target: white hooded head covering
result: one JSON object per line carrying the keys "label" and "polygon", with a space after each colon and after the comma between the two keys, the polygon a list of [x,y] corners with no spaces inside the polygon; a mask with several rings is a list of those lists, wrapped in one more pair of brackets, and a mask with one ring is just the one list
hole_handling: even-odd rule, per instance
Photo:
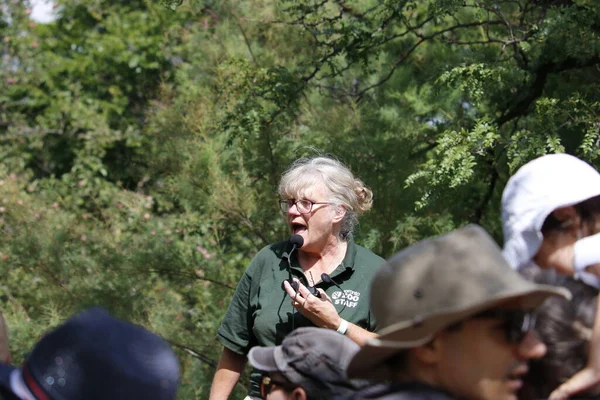
{"label": "white hooded head covering", "polygon": [[574,205],[593,197],[600,195],[600,174],[591,166],[585,162],[573,156],[566,154],[551,154],[533,160],[521,167],[509,180],[504,190],[502,198],[502,214],[504,241],[503,254],[510,265],[516,269],[523,267],[529,263],[540,248],[543,238],[541,230],[543,224],[548,215],[554,210],[558,208]]}

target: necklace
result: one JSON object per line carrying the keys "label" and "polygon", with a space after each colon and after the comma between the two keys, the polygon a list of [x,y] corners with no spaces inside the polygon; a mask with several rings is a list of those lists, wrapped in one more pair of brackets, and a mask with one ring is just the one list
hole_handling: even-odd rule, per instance
{"label": "necklace", "polygon": [[315,286],[315,282],[312,274],[312,271],[308,271],[310,276],[311,286]]}

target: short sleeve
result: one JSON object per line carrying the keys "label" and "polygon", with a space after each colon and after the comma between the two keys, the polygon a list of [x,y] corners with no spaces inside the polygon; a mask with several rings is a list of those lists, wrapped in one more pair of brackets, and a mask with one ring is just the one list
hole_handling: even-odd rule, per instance
{"label": "short sleeve", "polygon": [[242,277],[237,286],[225,316],[217,333],[217,338],[221,344],[230,350],[241,355],[246,355],[249,351],[251,347],[255,345],[256,341],[252,332],[252,312],[250,302],[252,279],[247,270]]}

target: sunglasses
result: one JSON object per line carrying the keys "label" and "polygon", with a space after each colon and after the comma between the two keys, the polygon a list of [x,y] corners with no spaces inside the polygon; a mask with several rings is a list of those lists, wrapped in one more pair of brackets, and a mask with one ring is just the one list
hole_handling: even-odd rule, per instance
{"label": "sunglasses", "polygon": [[493,309],[491,310],[487,310],[476,315],[474,318],[480,318],[501,319],[505,321],[503,328],[505,329],[508,342],[513,344],[517,344],[521,342],[529,332],[535,328],[537,314],[531,311],[517,310],[507,310]]}
{"label": "sunglasses", "polygon": [[262,374],[260,381],[260,390],[261,396],[264,400],[270,394],[274,386],[277,386],[287,391],[293,390],[296,386],[291,383],[292,382],[279,381],[272,379],[268,374]]}

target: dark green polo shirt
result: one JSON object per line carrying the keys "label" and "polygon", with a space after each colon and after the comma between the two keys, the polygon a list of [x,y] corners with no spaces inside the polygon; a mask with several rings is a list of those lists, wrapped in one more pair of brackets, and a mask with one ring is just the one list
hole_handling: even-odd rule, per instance
{"label": "dark green polo shirt", "polygon": [[[218,331],[217,338],[224,346],[236,353],[246,355],[253,346],[277,346],[295,328],[314,325],[292,307],[291,300],[283,288],[283,281],[289,278],[288,269],[288,255],[293,246],[286,240],[266,247],[255,256],[243,275],[236,289],[224,319]],[[383,264],[384,260],[366,248],[356,245],[350,237],[344,259],[329,276],[344,290],[344,294],[332,283],[322,282],[320,276],[313,277],[317,287],[323,289],[330,297],[339,315],[346,320],[372,332],[377,328],[374,318],[369,308],[369,298],[370,284],[378,268]],[[292,275],[307,285],[307,279],[298,263],[295,252],[291,256]],[[253,373],[250,395],[257,396],[256,388],[257,376]]]}

